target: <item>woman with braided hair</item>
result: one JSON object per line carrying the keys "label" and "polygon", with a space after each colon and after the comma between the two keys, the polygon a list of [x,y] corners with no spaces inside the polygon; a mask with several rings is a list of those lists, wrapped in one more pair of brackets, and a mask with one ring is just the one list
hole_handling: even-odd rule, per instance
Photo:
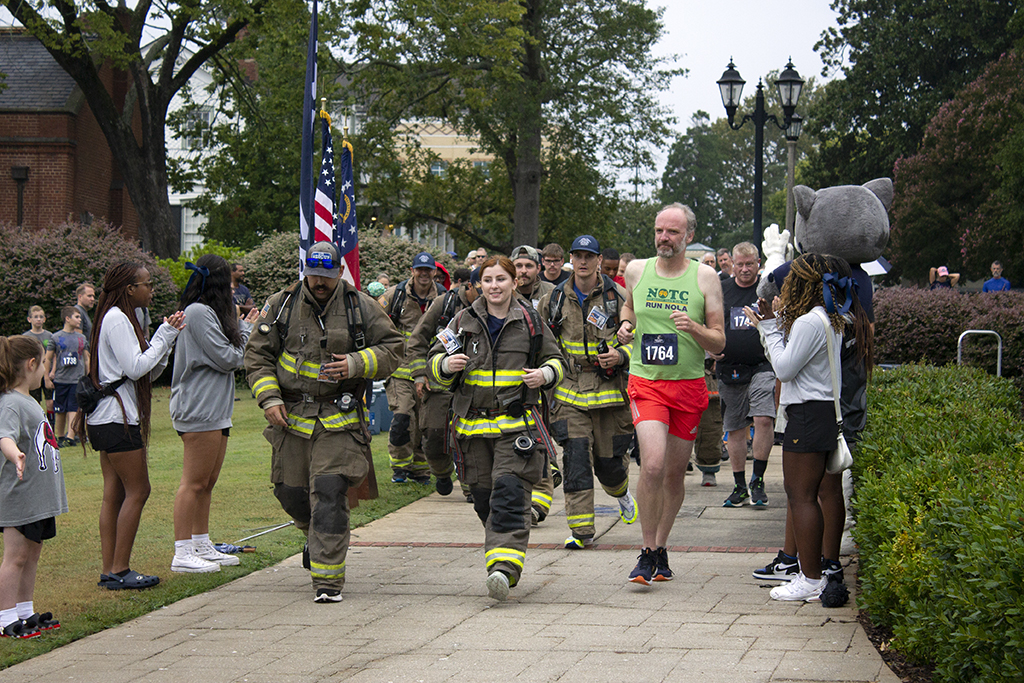
{"label": "woman with braided hair", "polygon": [[[837,257],[815,254],[804,254],[795,260],[778,296],[773,301],[759,300],[760,313],[745,307],[746,314],[757,325],[777,378],[782,382],[777,428],[784,430],[783,449],[784,484],[788,500],[788,515],[792,522],[800,571],[791,581],[772,589],[771,596],[775,600],[818,601],[827,582],[821,567],[824,522],[818,494],[825,473],[826,455],[836,447],[837,433],[834,396],[827,335],[831,335],[834,368],[839,372],[842,334],[853,299],[849,264]],[[826,327],[820,313],[829,319]]]}
{"label": "woman with braided hair", "polygon": [[146,455],[146,443],[149,434],[151,399],[151,378],[158,376],[165,368],[176,337],[185,324],[185,314],[179,311],[166,318],[148,343],[135,310],[148,307],[153,300],[153,285],[149,271],[140,263],[122,262],[111,267],[106,273],[98,302],[91,342],[95,360],[91,363],[90,376],[95,387],[100,388],[126,377],[111,396],[104,397],[86,419],[89,441],[99,453],[104,485],[100,516],[102,571],[98,585],[111,590],[148,588],[159,583],[159,578],[133,572],[128,566],[142,511],[150,492]]}

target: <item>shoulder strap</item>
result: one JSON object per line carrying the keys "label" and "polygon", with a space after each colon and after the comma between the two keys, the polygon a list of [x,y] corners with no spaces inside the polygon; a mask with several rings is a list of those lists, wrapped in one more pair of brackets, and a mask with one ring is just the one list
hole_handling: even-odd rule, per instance
{"label": "shoulder strap", "polygon": [[[275,320],[278,329],[280,341],[283,343],[288,336],[290,321],[291,316],[297,294],[302,285],[301,279],[284,290],[284,301],[279,310]],[[286,314],[282,322],[282,314],[286,309]]]}
{"label": "shoulder strap", "polygon": [[362,313],[362,305],[358,293],[345,282],[344,285],[345,289],[344,293],[348,327],[350,336],[353,341],[356,351],[363,350],[366,346],[366,340],[364,320]]}
{"label": "shoulder strap", "polygon": [[522,309],[531,337],[526,367],[534,368],[542,342],[542,337],[543,333],[539,313],[531,306],[527,306],[522,300],[516,299]]}
{"label": "shoulder strap", "polygon": [[436,326],[438,330],[447,327],[454,317],[458,300],[458,290],[453,289],[448,291],[444,296],[441,307],[441,313]]}
{"label": "shoulder strap", "polygon": [[603,305],[605,313],[609,316],[609,324],[607,327],[617,327],[619,320],[619,300],[621,297],[618,292],[614,281],[608,276],[602,273],[603,283]]}
{"label": "shoulder strap", "polygon": [[547,324],[556,337],[560,337],[560,334],[563,321],[562,310],[565,296],[564,285],[567,280],[564,281],[555,286],[549,299],[548,318]]}
{"label": "shoulder strap", "polygon": [[407,294],[406,289],[408,278],[399,282],[396,286],[396,291],[394,296],[390,302],[387,311],[388,315],[396,326],[404,308],[404,304]]}

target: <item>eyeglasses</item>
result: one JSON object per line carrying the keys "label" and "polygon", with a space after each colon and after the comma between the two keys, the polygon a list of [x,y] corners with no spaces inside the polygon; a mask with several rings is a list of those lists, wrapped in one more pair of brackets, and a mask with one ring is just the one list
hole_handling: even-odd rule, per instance
{"label": "eyeglasses", "polygon": [[564,259],[560,259],[554,258],[556,259],[548,258],[543,258],[542,261],[546,264],[552,265],[561,263]]}
{"label": "eyeglasses", "polygon": [[310,267],[320,267],[328,269],[332,269],[338,267],[338,263],[334,261],[332,257],[328,255],[324,255],[322,256],[311,256],[306,258],[306,265]]}

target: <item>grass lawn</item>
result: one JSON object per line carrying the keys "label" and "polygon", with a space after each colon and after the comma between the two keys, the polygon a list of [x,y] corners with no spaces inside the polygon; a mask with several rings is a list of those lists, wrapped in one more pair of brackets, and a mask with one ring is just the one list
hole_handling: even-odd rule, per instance
{"label": "grass lawn", "polygon": [[[241,554],[241,566],[227,567],[213,574],[183,574],[170,572],[174,540],[172,520],[173,501],[181,475],[182,442],[171,426],[168,409],[169,387],[154,389],[152,433],[148,458],[152,492],[143,513],[132,556],[132,570],[161,577],[158,587],[141,591],[109,591],[96,586],[101,569],[98,524],[103,484],[98,454],[92,451],[83,460],[81,448],[63,450],[62,459],[70,512],[57,518],[57,538],[44,542],[35,589],[34,605],[37,612],[51,611],[61,623],[60,629],[29,640],[0,638],[0,670],[83,637],[274,564],[301,551],[304,536],[292,526],[245,542],[258,548],[256,552]],[[213,495],[211,514],[211,540],[231,544],[264,528],[290,521],[274,497],[270,480],[270,448],[261,433],[266,423],[256,401],[239,389],[225,463]],[[375,438],[372,444],[380,497],[373,501],[364,501],[352,512],[351,527],[359,527],[432,492],[433,485],[391,484],[386,433]]]}

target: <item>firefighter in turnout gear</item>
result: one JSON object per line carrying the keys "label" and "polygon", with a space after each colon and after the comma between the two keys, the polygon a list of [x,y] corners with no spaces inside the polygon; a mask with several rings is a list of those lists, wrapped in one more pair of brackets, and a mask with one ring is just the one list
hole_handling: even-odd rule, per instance
{"label": "firefighter in turnout gear", "polygon": [[247,343],[244,360],[248,382],[269,424],[264,433],[273,448],[271,478],[278,501],[307,537],[311,577],[317,602],[339,602],[345,579],[345,561],[350,538],[348,490],[358,486],[369,473],[370,447],[363,403],[367,382],[388,376],[400,364],[404,341],[380,306],[340,278],[342,266],[336,246],[328,242],[314,243],[302,265],[305,279],[270,297],[261,311],[256,330]]}
{"label": "firefighter in turnout gear", "polygon": [[540,312],[559,340],[567,366],[566,378],[554,390],[554,407],[551,424],[553,436],[561,446],[566,516],[571,534],[564,543],[566,549],[582,549],[592,544],[595,533],[594,474],[605,491],[618,500],[620,518],[629,525],[637,519],[636,503],[628,489],[628,451],[633,432],[630,412],[625,395],[624,369],[630,361],[631,345],[619,346],[615,337],[619,321],[619,308],[625,300],[625,290],[601,273],[600,247],[595,237],[584,235],[575,239],[569,254],[575,271],[540,303]]}
{"label": "firefighter in turnout gear", "polygon": [[[425,357],[409,359],[403,352],[404,363],[392,374],[385,387],[389,407],[393,414],[389,435],[389,451],[394,483],[403,483],[410,480],[423,484],[430,482],[430,473],[423,447],[421,428],[425,386],[416,387],[412,373],[419,368],[425,368]],[[379,300],[398,330],[407,342],[415,326],[434,299],[444,295],[444,288],[434,282],[436,263],[434,257],[425,251],[415,256],[411,270],[411,277],[389,288]]]}
{"label": "firefighter in turnout gear", "polygon": [[[437,297],[418,321],[408,340],[405,361],[406,366],[413,368],[412,375],[418,395],[423,392],[420,428],[423,438],[423,449],[431,472],[435,478],[435,487],[440,495],[449,495],[453,488],[452,480],[455,470],[452,455],[446,443],[448,417],[452,396],[450,391],[428,375],[426,362],[429,351],[436,339],[436,332],[447,327],[457,312],[472,304],[479,292],[473,284],[466,282],[442,296]],[[472,503],[472,495],[468,485],[460,481],[468,501]]]}
{"label": "firefighter in turnout gear", "polygon": [[471,306],[460,311],[446,329],[439,332],[437,344],[431,349],[428,370],[434,380],[453,389],[452,421],[449,427],[460,477],[472,487],[474,507],[485,528],[485,562],[488,594],[494,599],[504,600],[521,578],[531,526],[530,503],[532,489],[540,480],[548,458],[545,451],[553,448],[538,407],[541,392],[558,384],[564,375],[564,367],[555,338],[542,322],[537,312],[514,295],[515,269],[508,257],[489,257],[483,264],[481,274],[481,295]]}
{"label": "firefighter in turnout gear", "polygon": [[[522,245],[513,249],[510,257],[516,269],[516,295],[527,301],[538,311],[540,300],[554,289],[554,285],[541,279],[540,253],[534,248],[528,245]],[[545,469],[544,477],[534,488],[532,495],[531,519],[534,526],[540,524],[549,514],[556,484],[561,482],[561,474],[558,468],[556,454],[551,452],[549,465]],[[550,402],[550,393],[544,398]]]}

